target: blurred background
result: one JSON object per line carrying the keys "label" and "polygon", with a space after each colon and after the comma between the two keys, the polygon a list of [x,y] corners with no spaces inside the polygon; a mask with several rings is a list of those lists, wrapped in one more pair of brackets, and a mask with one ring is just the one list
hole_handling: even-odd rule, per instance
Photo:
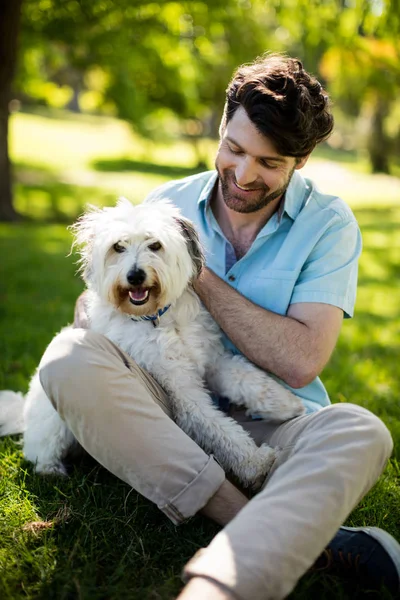
{"label": "blurred background", "polygon": [[[328,143],[320,148],[316,157],[352,167],[352,171],[400,175],[400,83],[399,0],[190,0],[186,2],[132,0],[3,0],[0,9],[0,220],[14,220],[19,214],[32,219],[72,221],[88,201],[98,203],[113,202],[116,195],[124,194],[136,202],[160,182],[212,167],[225,89],[235,67],[267,51],[282,51],[300,58],[306,68],[317,76],[333,97],[336,128]],[[371,179],[350,180],[343,169],[323,167],[322,183],[341,184],[331,193],[340,193],[355,185],[359,186],[349,197],[370,193]],[[386,181],[390,194],[400,193],[394,181]],[[321,164],[316,163],[316,179],[321,176]],[[7,145],[7,115],[9,140]]]}

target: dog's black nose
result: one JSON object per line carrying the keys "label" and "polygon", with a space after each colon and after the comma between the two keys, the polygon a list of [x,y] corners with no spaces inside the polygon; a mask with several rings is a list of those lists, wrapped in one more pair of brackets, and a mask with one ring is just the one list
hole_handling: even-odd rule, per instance
{"label": "dog's black nose", "polygon": [[146,278],[146,274],[144,270],[136,268],[132,269],[128,272],[127,277],[128,282],[132,285],[139,285],[143,284]]}

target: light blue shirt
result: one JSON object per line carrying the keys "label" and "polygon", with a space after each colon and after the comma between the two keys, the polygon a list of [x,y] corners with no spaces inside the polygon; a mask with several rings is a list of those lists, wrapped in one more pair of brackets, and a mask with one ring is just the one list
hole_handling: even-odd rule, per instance
{"label": "light blue shirt", "polygon": [[[248,251],[240,260],[236,260],[233,248],[222,232],[210,208],[210,200],[217,178],[217,171],[210,171],[162,185],[150,194],[146,201],[160,198],[169,199],[180,208],[183,215],[193,221],[197,228],[205,250],[207,266],[231,286],[255,304],[281,315],[286,315],[290,304],[308,302],[329,304],[341,308],[347,318],[353,316],[356,293],[358,262],[362,244],[358,225],[350,208],[338,197],[322,194],[311,181],[302,177],[298,171],[294,172],[286,192],[282,209],[273,215],[259,233]],[[291,390],[301,398],[308,412],[313,412],[331,403],[320,378],[316,379],[304,388]],[[224,345],[235,354],[240,352],[224,334]]]}

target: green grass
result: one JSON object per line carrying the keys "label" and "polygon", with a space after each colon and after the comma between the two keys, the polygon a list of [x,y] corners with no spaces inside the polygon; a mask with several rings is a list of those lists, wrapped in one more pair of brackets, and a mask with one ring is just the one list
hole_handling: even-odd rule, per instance
{"label": "green grass", "polygon": [[[47,110],[43,113],[30,114],[24,113],[15,113],[10,120],[10,139],[11,153],[15,161],[46,167],[46,169],[65,171],[72,169],[81,170],[90,165],[91,161],[99,159],[115,159],[122,156],[134,157],[139,160],[161,164],[165,163],[178,167],[194,165],[197,157],[193,143],[177,140],[173,140],[173,150],[171,154],[171,141],[166,140],[162,143],[156,143],[138,136],[126,122],[115,119],[56,111],[54,117]],[[205,149],[215,147],[216,143],[205,140],[201,143]]]}
{"label": "green grass", "polygon": [[81,213],[87,203],[99,205],[113,204],[118,196],[124,195],[134,202],[140,202],[152,189],[169,179],[181,177],[198,171],[198,155],[207,154],[211,159],[207,167],[212,168],[212,160],[216,147],[216,141],[205,140],[200,143],[198,148],[188,141],[173,140],[157,143],[138,137],[127,123],[114,119],[89,116],[55,111],[55,115],[15,113],[10,122],[10,148],[15,168],[15,203],[17,210],[27,218],[39,221],[71,222]]}
{"label": "green grass", "polygon": [[[219,528],[199,516],[177,529],[153,506],[87,457],[73,466],[70,479],[47,479],[33,475],[31,466],[23,460],[17,438],[0,440],[0,598],[6,600],[24,598],[98,600],[136,599],[165,600],[175,597],[181,587],[180,569],[197,549],[210,541]],[[138,202],[146,190],[171,177],[182,176],[194,169],[194,159],[185,145],[167,150],[158,148],[146,158],[139,150],[141,141],[133,136],[127,149],[115,137],[121,123],[108,123],[114,132],[106,142],[97,134],[103,123],[76,118],[59,120],[27,115],[16,115],[21,121],[13,146],[18,166],[17,205],[34,222],[0,226],[0,365],[0,387],[24,391],[46,345],[57,331],[72,319],[74,301],[84,286],[75,275],[74,257],[68,257],[71,239],[64,224],[42,224],[40,218],[70,222],[88,201],[101,204],[108,203],[121,191]],[[337,348],[322,377],[334,402],[350,401],[365,406],[381,417],[391,430],[395,443],[393,457],[379,482],[349,517],[348,525],[380,525],[400,539],[400,416],[398,362],[400,347],[400,209],[394,193],[397,182],[370,178],[370,196],[362,198],[351,188],[347,192],[363,231],[364,251],[361,263],[356,318],[345,323]],[[333,579],[323,579],[314,575],[304,577],[291,597],[296,600],[348,600],[360,597],[357,591]],[[33,124],[39,122],[48,147],[45,153],[35,152],[31,138]],[[61,156],[69,156],[74,166],[64,171]],[[62,137],[78,121],[79,127],[71,138]],[[76,153],[69,140],[80,139],[85,138]],[[55,139],[60,146],[60,156],[53,144]],[[329,175],[330,163],[325,163],[325,174]],[[371,594],[368,598],[385,597]]]}

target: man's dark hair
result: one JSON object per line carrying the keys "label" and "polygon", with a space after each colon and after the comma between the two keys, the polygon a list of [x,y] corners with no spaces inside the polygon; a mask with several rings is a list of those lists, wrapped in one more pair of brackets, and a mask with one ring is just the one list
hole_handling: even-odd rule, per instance
{"label": "man's dark hair", "polygon": [[226,102],[221,127],[222,132],[240,105],[244,108],[248,116],[259,132],[273,142],[279,154],[301,158],[308,155],[318,143],[327,139],[333,128],[333,117],[330,112],[329,97],[317,80],[303,69],[301,61],[279,54],[269,54],[258,59],[253,64],[240,66],[235,73],[226,91]]}

